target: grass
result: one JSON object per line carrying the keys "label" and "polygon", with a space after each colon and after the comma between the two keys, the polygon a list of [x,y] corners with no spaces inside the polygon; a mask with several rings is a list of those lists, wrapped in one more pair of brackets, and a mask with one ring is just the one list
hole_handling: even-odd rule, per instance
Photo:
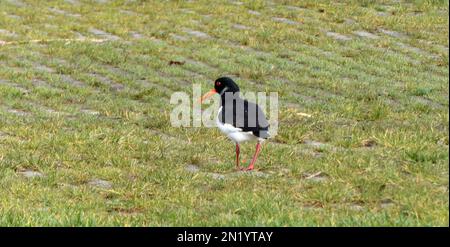
{"label": "grass", "polygon": [[[66,1],[0,0],[0,226],[350,226],[449,226],[448,126],[449,122],[448,51],[448,1],[300,1],[177,1]],[[278,136],[265,143],[254,173],[234,173],[234,146],[215,128],[172,128],[169,121],[173,105],[169,104],[171,93],[181,91],[192,95],[192,84],[200,83],[204,91],[210,89],[213,80],[222,75],[232,76],[244,91],[278,92],[280,104]],[[249,161],[253,144],[246,144],[241,151]],[[23,171],[38,171],[42,176],[27,179]],[[182,65],[169,66],[169,61],[184,61]],[[361,35],[361,31],[373,34],[376,38]],[[94,185],[97,180],[103,181],[107,186]],[[105,42],[93,42],[88,39],[105,39]],[[193,164],[199,171],[186,170]],[[72,42],[63,39],[86,39]]]}

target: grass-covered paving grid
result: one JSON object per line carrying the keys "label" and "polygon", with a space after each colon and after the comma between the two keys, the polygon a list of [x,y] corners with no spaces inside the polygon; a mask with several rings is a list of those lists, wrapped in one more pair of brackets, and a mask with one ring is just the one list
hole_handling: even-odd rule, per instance
{"label": "grass-covered paving grid", "polygon": [[[236,1],[52,0],[0,0],[0,226],[351,226],[449,226],[449,152],[448,1],[276,1]],[[211,89],[214,79],[226,75],[232,77],[244,91],[278,92],[280,102],[278,135],[264,144],[254,172],[235,172],[234,167],[234,144],[214,128],[175,128],[170,125],[170,114],[174,106],[169,103],[172,93],[180,91],[192,94],[192,84],[200,83],[204,91]],[[250,143],[243,145],[242,154],[249,160],[255,145]],[[170,60],[182,63],[170,65]]]}

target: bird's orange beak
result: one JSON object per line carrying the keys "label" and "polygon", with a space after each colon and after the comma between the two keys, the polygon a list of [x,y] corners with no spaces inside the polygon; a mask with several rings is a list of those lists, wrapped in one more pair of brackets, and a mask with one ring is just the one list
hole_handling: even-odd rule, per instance
{"label": "bird's orange beak", "polygon": [[203,103],[203,101],[215,94],[218,92],[214,89],[213,89],[211,90],[202,96],[199,100],[200,103]]}

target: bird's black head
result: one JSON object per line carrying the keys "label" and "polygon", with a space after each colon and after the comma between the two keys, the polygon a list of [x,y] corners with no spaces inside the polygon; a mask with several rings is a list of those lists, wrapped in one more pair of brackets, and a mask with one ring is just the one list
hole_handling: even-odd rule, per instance
{"label": "bird's black head", "polygon": [[231,78],[227,77],[223,77],[216,79],[214,83],[214,88],[217,93],[221,95],[222,95],[226,92],[230,92],[235,93],[240,91],[239,87]]}
{"label": "bird's black head", "polygon": [[214,89],[212,89],[201,97],[198,101],[202,102],[213,95],[218,94],[223,98],[225,95],[225,93],[232,93],[239,96],[239,92],[240,90],[238,86],[231,78],[226,77],[223,77],[216,79],[214,83]]}

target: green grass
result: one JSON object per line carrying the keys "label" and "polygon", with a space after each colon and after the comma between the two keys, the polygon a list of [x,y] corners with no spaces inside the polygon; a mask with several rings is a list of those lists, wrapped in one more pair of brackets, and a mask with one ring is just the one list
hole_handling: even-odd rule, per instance
{"label": "green grass", "polygon": [[[68,1],[0,0],[0,226],[353,226],[449,226],[449,172],[448,1],[332,1],[241,1],[241,5],[228,1],[138,1],[112,0],[107,3],[86,0]],[[204,92],[210,88],[213,80],[222,75],[232,76],[244,91],[278,92],[280,104],[278,136],[265,143],[254,173],[238,173],[234,171],[234,146],[215,128],[172,128],[169,121],[173,105],[169,104],[171,93],[181,91],[191,94],[193,83],[200,83]],[[245,144],[241,151],[248,161],[253,151],[253,144]],[[44,177],[27,178],[20,173],[27,170],[40,172]],[[92,186],[94,179],[108,181],[112,187]],[[81,38],[109,39],[105,42],[61,40]],[[189,34],[190,29],[208,34],[206,39]],[[357,36],[358,30],[372,33],[376,38]],[[332,33],[344,35],[350,40],[336,40]],[[171,60],[186,62],[182,65],[168,66]],[[198,166],[199,172],[187,171],[189,165]],[[285,23],[273,17],[291,20],[294,24]],[[109,33],[95,35],[93,28]],[[238,29],[236,23],[248,28]]]}

